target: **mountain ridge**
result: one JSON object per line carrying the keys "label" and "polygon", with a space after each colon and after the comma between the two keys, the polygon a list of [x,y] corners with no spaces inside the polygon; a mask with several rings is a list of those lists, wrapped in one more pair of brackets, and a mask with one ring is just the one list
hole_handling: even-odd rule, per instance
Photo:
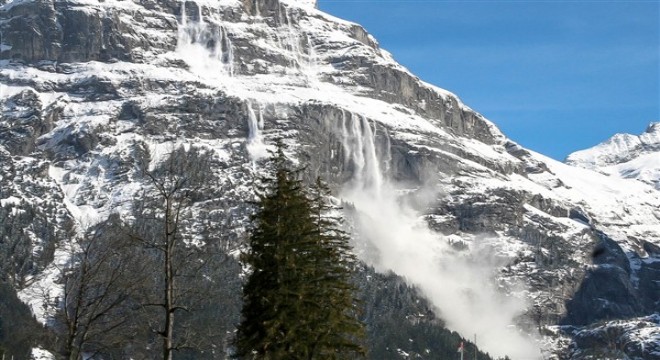
{"label": "mountain ridge", "polygon": [[[204,208],[195,209],[228,228],[227,249],[236,252],[250,213],[243,201],[254,196],[250,180],[261,171],[263,149],[280,136],[290,145],[290,157],[328,180],[339,197],[352,200],[359,213],[355,227],[371,218],[407,222],[398,235],[357,233],[354,246],[366,263],[405,277],[427,297],[449,326],[468,337],[477,330],[460,318],[473,309],[456,307],[463,299],[447,302],[447,294],[466,288],[490,301],[498,292],[482,293],[484,275],[494,270],[498,286],[523,299],[524,305],[507,302],[506,320],[491,318],[491,310],[482,315],[500,326],[520,317],[521,328],[530,333],[537,327],[555,334],[544,338],[544,355],[576,354],[600,340],[598,333],[577,339],[567,326],[585,327],[609,319],[635,319],[651,314],[659,285],[653,283],[660,229],[660,197],[649,185],[633,184],[564,165],[525,149],[505,137],[492,123],[462,103],[455,95],[422,81],[394,61],[361,26],[323,14],[307,2],[275,1],[44,1],[11,2],[0,11],[3,32],[0,79],[3,100],[0,139],[4,166],[0,180],[7,180],[2,204],[11,214],[40,206],[61,217],[61,224],[100,221],[114,211],[128,217],[131,200],[144,183],[135,159],[146,152],[160,158],[177,145],[199,146],[214,152],[211,170],[218,181]],[[45,256],[33,251],[34,267],[25,274],[30,284],[54,281],[49,271],[61,245],[53,238],[42,238],[30,236],[30,245],[47,249]],[[653,355],[654,347],[642,345],[652,334],[624,347],[631,356]],[[495,330],[479,335],[490,352],[505,354]],[[461,275],[437,266],[438,258],[475,277],[454,285],[450,283]],[[39,309],[32,285],[18,285],[24,300]],[[472,264],[490,248],[496,255],[483,270]],[[349,190],[361,190],[377,201],[352,198]],[[43,225],[50,232],[63,234],[65,226]],[[421,219],[435,232],[413,226]],[[428,271],[422,273],[408,264],[425,264]],[[595,308],[593,299],[601,297],[610,301]],[[372,208],[392,210],[392,214],[368,212]],[[603,258],[593,259],[593,249],[602,249]],[[14,182],[21,170],[28,182]],[[411,249],[392,256],[392,248]],[[588,320],[574,314],[594,312]],[[397,201],[389,194],[404,194]],[[43,206],[37,198],[49,198]],[[625,297],[611,295],[622,290]],[[521,339],[521,349],[530,343]]]}
{"label": "mountain ridge", "polygon": [[578,151],[568,155],[565,162],[571,165],[590,169],[613,176],[630,179],[635,179],[653,185],[656,189],[660,189],[660,142],[660,122],[651,122],[643,133],[639,135],[623,134],[616,134],[606,141],[591,148]]}

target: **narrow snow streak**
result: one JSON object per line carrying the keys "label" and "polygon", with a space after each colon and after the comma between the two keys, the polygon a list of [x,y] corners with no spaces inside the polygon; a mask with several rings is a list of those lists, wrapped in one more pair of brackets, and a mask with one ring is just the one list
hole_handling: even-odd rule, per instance
{"label": "narrow snow streak", "polygon": [[287,27],[287,35],[288,45],[292,62],[292,67],[300,67],[301,62],[300,39],[297,32],[293,26],[291,12],[292,11],[290,7],[285,7],[284,12],[285,16],[285,20]]}
{"label": "narrow snow streak", "polygon": [[[344,114],[337,135],[341,138],[345,159],[345,166],[353,171],[353,177],[342,191],[342,198],[354,204],[358,211],[357,224],[359,239],[355,246],[359,256],[378,270],[384,272],[393,271],[418,287],[436,308],[439,316],[447,321],[448,326],[470,339],[474,333],[478,335],[480,348],[499,356],[507,355],[515,359],[540,359],[539,346],[530,338],[516,330],[514,319],[525,310],[526,304],[520,299],[502,294],[493,283],[495,263],[488,250],[474,247],[468,252],[457,251],[450,246],[446,238],[431,230],[411,203],[397,189],[396,185],[387,180],[387,173],[382,169],[388,169],[391,158],[389,135],[384,131],[378,131],[377,123],[373,121],[373,131],[368,119],[357,114]],[[428,190],[427,202],[435,198],[434,190]],[[379,144],[384,144],[388,149],[379,149]],[[383,167],[380,153],[386,162]],[[387,138],[380,141],[378,135]]]}
{"label": "narrow snow streak", "polygon": [[307,54],[307,62],[303,72],[307,78],[310,87],[317,88],[319,87],[318,73],[317,68],[317,56],[314,43],[309,33],[306,36],[306,41],[308,49]]}

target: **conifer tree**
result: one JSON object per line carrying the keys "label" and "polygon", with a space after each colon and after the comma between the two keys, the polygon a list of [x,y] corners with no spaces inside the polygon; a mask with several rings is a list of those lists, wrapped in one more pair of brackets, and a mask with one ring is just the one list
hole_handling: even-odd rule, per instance
{"label": "conifer tree", "polygon": [[360,344],[364,334],[364,326],[358,319],[358,301],[354,295],[357,289],[351,282],[351,274],[356,265],[357,259],[350,246],[348,234],[341,229],[342,220],[338,213],[340,209],[329,202],[330,188],[318,177],[316,181],[309,191],[309,198],[311,202],[312,217],[315,227],[313,235],[317,253],[313,258],[310,297],[316,298],[309,303],[315,307],[308,312],[311,316],[309,320],[314,331],[308,359],[331,359],[358,358],[365,355],[365,350]]}
{"label": "conifer tree", "polygon": [[355,318],[355,305],[348,279],[350,275],[350,266],[355,257],[350,254],[346,236],[324,213],[328,208],[322,197],[327,195],[326,188],[319,187],[311,192],[305,189],[298,172],[288,168],[283,146],[280,142],[271,162],[273,168],[271,177],[263,179],[258,202],[258,210],[253,219],[254,226],[250,234],[250,248],[241,259],[252,271],[244,286],[243,297],[242,321],[238,328],[236,343],[236,357],[243,359],[330,359],[353,358],[364,353],[358,343],[362,333],[362,326]]}

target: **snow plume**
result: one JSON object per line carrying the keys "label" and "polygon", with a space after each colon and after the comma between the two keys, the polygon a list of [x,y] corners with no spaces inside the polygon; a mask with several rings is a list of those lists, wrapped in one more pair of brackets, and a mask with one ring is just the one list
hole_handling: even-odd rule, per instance
{"label": "snow plume", "polygon": [[269,155],[268,154],[267,148],[261,136],[261,130],[263,130],[264,125],[263,114],[263,110],[261,106],[258,106],[258,116],[255,112],[253,108],[252,102],[248,101],[247,103],[248,119],[248,130],[249,130],[247,142],[247,148],[252,161],[256,161]]}
{"label": "snow plume", "polygon": [[380,161],[377,155],[376,142],[376,126],[372,129],[371,125],[366,117],[353,113],[347,113],[342,110],[341,127],[341,134],[342,146],[344,154],[345,167],[352,170],[353,176],[350,185],[351,189],[362,190],[369,189],[377,193],[381,193],[383,182],[383,178]]}
{"label": "snow plume", "polygon": [[[356,114],[343,114],[339,128],[335,130],[342,141],[346,169],[354,174],[341,193],[342,198],[356,206],[356,226],[359,239],[355,247],[360,257],[379,271],[385,272],[391,270],[419,288],[435,307],[438,314],[450,327],[469,339],[476,333],[480,348],[497,356],[507,355],[515,359],[540,359],[540,351],[534,341],[516,330],[514,319],[524,311],[526,304],[522,300],[503,294],[494,283],[495,268],[499,265],[489,249],[473,247],[468,251],[457,250],[449,243],[449,239],[431,230],[415,208],[420,202],[420,196],[412,197],[397,189],[397,185],[387,179],[388,164],[390,160],[388,135],[364,117]],[[425,199],[436,199],[437,190],[421,189]]]}
{"label": "snow plume", "polygon": [[[181,1],[181,11],[178,29],[177,49],[176,50],[179,56],[184,59],[189,66],[191,71],[203,77],[223,75],[234,76],[234,68],[233,47],[227,31],[222,25],[207,23],[202,15],[202,6],[191,1]],[[186,9],[186,2],[194,3],[197,10],[197,14],[193,16],[189,15]]]}

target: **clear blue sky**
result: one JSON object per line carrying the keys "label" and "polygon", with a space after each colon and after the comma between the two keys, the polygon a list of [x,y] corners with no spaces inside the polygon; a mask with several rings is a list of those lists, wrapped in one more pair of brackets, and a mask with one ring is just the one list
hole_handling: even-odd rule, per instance
{"label": "clear blue sky", "polygon": [[395,59],[424,80],[456,93],[466,104],[496,123],[505,134],[526,147],[560,160],[573,151],[593,146],[618,132],[641,133],[651,121],[660,121],[660,1],[460,1],[318,0],[319,8],[335,16],[359,23],[378,39],[382,47],[392,53]]}

